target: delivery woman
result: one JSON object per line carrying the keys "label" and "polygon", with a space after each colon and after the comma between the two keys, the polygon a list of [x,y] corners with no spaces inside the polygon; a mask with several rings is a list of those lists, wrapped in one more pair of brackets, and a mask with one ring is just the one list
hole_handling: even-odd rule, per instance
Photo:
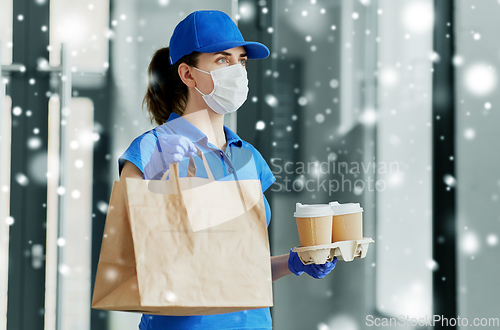
{"label": "delivery woman", "polygon": [[[261,43],[245,41],[237,27],[228,15],[220,11],[197,11],[190,14],[177,25],[170,40],[169,47],[160,49],[154,55],[148,68],[149,84],[144,100],[151,119],[159,126],[136,138],[119,159],[120,178],[129,177],[148,179],[160,179],[172,162],[179,162],[179,176],[186,177],[190,157],[194,157],[198,148],[204,152],[215,179],[226,179],[248,161],[255,162],[255,171],[252,179],[260,179],[263,193],[276,180],[265,160],[257,150],[224,125],[224,115],[235,111],[245,102],[248,92],[247,70],[245,66],[248,59],[263,59],[270,55],[268,48]],[[143,315],[138,329],[204,329],[273,329],[269,308],[263,308],[223,314],[194,316]],[[271,257],[272,281],[292,273],[300,275],[304,272],[315,278],[323,278],[334,268],[337,260],[321,265],[304,265],[291,249],[289,254]],[[264,195],[267,225],[272,217],[269,204]],[[204,172],[198,167],[196,176],[204,176]]]}

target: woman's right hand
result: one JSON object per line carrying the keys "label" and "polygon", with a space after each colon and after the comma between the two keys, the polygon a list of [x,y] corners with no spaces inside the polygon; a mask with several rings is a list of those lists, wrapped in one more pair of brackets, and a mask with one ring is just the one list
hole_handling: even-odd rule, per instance
{"label": "woman's right hand", "polygon": [[335,256],[331,262],[327,262],[323,264],[312,264],[304,265],[299,256],[297,252],[293,252],[291,247],[288,262],[288,267],[291,272],[298,276],[305,272],[313,278],[320,279],[324,277],[330,273],[335,267],[338,260]]}
{"label": "woman's right hand", "polygon": [[179,162],[185,157],[192,157],[197,154],[197,148],[191,140],[184,136],[175,134],[163,134],[158,136],[159,147],[157,144],[149,162],[144,168],[144,173],[145,179],[155,180],[159,180],[172,163]]}

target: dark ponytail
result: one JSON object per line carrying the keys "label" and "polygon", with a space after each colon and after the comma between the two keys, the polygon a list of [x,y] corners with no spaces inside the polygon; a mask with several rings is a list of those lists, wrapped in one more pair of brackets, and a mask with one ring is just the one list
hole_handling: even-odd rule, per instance
{"label": "dark ponytail", "polygon": [[199,58],[200,53],[196,51],[179,59],[172,67],[169,62],[169,48],[165,47],[156,51],[148,67],[148,86],[142,105],[146,105],[149,116],[152,124],[154,120],[158,126],[165,123],[172,112],[182,116],[185,109],[188,98],[188,88],[180,78],[178,72],[178,68],[181,63],[185,63],[191,66],[196,66]]}

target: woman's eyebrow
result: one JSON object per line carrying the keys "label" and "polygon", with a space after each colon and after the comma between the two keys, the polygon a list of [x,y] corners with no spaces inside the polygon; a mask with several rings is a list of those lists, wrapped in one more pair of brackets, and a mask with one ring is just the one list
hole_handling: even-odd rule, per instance
{"label": "woman's eyebrow", "polygon": [[[213,55],[221,54],[227,56],[231,56],[232,54],[228,52],[222,51],[220,52],[213,53],[215,54]],[[241,52],[240,57],[247,57],[247,53],[242,53]]]}

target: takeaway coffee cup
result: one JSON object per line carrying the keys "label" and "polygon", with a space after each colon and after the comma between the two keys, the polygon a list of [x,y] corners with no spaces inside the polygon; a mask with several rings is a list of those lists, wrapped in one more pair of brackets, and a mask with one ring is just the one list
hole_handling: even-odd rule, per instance
{"label": "takeaway coffee cup", "polygon": [[296,219],[300,242],[302,247],[309,246],[328,244],[332,243],[332,210],[330,205],[326,204],[306,204],[296,203],[296,212],[293,214]]}
{"label": "takeaway coffee cup", "polygon": [[330,206],[333,213],[332,222],[332,243],[340,241],[355,240],[363,238],[362,216],[363,208],[361,208],[359,203],[350,203],[340,204],[336,202],[329,202]]}

